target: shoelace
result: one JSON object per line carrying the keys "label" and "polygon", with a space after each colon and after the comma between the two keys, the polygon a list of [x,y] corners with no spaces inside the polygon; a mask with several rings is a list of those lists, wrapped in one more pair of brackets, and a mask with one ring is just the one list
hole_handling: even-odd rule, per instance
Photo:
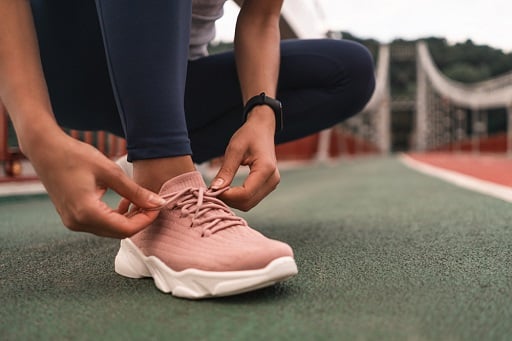
{"label": "shoelace", "polygon": [[201,188],[195,188],[189,187],[177,192],[166,194],[162,196],[167,202],[157,210],[166,209],[172,210],[178,207],[181,211],[181,216],[188,216],[193,214],[190,228],[202,226],[202,237],[207,237],[221,230],[235,226],[247,226],[246,222],[243,218],[236,216],[224,202],[216,197],[228,189],[228,187],[215,191],[211,189]]}

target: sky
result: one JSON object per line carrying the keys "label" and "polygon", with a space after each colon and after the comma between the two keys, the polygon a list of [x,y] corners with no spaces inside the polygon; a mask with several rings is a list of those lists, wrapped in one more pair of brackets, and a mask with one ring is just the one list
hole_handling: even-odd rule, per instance
{"label": "sky", "polygon": [[[352,0],[284,0],[289,5],[300,6],[301,1],[319,4],[322,10],[316,11],[315,16],[320,19],[327,29],[348,31],[357,36],[364,38],[374,38],[382,42],[388,42],[396,38],[413,39],[431,36],[443,37],[452,43],[461,42],[470,39],[479,44],[485,44],[502,49],[508,52],[512,52],[512,0]],[[229,0],[225,7],[225,16],[217,22],[217,39],[227,41],[232,40],[237,11],[237,7]]]}

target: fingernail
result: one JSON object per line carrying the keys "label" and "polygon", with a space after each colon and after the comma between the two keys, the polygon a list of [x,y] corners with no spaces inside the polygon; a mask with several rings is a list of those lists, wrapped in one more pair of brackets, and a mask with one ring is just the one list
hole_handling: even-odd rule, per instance
{"label": "fingernail", "polygon": [[149,199],[148,201],[152,204],[156,205],[157,206],[161,206],[166,204],[166,200],[158,196],[154,195],[150,195]]}
{"label": "fingernail", "polygon": [[217,189],[221,188],[222,184],[223,186],[224,180],[222,178],[218,178],[216,179],[212,182],[211,187],[213,189]]}

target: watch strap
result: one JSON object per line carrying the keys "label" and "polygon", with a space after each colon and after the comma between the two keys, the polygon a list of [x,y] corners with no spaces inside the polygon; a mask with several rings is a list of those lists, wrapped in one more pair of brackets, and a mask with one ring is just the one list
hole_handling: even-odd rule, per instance
{"label": "watch strap", "polygon": [[247,117],[251,110],[256,106],[262,105],[266,105],[270,107],[274,112],[275,116],[276,128],[276,132],[283,130],[283,122],[282,105],[280,101],[271,97],[267,96],[263,91],[262,93],[249,99],[246,104],[244,108],[243,113],[244,123],[247,119]]}

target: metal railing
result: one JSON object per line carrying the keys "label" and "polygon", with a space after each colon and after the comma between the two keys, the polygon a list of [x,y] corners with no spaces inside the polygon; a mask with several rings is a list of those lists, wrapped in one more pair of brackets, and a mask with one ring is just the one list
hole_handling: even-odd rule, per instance
{"label": "metal railing", "polygon": [[[487,132],[487,121],[488,110],[504,108],[506,110],[507,120],[506,138],[507,142],[507,153],[512,157],[512,72],[493,79],[468,85],[449,79],[436,67],[428,50],[426,43],[420,41],[417,45],[417,77],[416,120],[415,134],[416,140],[416,149],[420,151],[435,149],[442,146],[457,144],[463,139],[471,138],[474,146],[472,150],[479,152],[480,137],[484,137]],[[471,126],[470,136],[466,136],[468,121]]]}

